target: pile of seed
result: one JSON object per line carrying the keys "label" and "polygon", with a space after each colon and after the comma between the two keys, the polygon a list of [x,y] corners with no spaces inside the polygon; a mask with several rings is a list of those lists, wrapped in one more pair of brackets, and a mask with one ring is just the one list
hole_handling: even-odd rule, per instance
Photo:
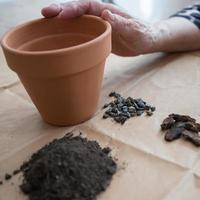
{"label": "pile of seed", "polygon": [[146,102],[139,98],[140,99],[134,99],[131,97],[125,98],[123,97],[119,94],[115,92],[111,92],[109,95],[110,97],[114,97],[115,99],[115,100],[103,106],[103,109],[107,108],[103,116],[103,119],[110,118],[112,118],[118,123],[124,124],[129,118],[142,115],[145,111],[147,115],[150,116],[152,115],[156,108],[146,103]]}
{"label": "pile of seed", "polygon": [[191,116],[175,114],[170,114],[163,122],[161,125],[161,129],[163,130],[167,130],[165,134],[165,140],[169,142],[170,142],[177,139],[182,138],[189,141],[195,145],[196,146],[200,146],[200,134],[199,136],[200,128],[200,124],[195,122],[197,121],[195,119],[190,117]]}
{"label": "pile of seed", "polygon": [[88,141],[87,139],[80,136],[73,136],[72,134],[68,134],[61,139],[57,139],[45,146],[32,156],[30,160],[22,165],[20,169],[22,171],[24,178],[23,183],[20,187],[24,193],[29,195],[29,200],[96,200],[96,195],[105,190],[107,186],[108,186],[117,167],[110,155],[110,148],[104,148],[102,149],[96,141]]}

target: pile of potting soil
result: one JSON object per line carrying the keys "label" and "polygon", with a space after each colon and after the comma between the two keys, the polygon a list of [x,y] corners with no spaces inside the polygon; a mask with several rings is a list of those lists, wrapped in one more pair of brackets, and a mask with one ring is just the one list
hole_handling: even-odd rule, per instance
{"label": "pile of potting soil", "polygon": [[87,139],[80,136],[72,136],[72,134],[67,134],[66,136],[60,139],[55,139],[54,141],[40,149],[37,153],[33,154],[30,160],[22,165],[20,169],[23,173],[24,178],[23,183],[20,187],[23,192],[29,195],[30,200],[96,200],[96,195],[105,190],[112,178],[112,176],[116,171],[117,166],[109,154],[111,149],[105,148],[102,149],[96,141],[88,141]]}

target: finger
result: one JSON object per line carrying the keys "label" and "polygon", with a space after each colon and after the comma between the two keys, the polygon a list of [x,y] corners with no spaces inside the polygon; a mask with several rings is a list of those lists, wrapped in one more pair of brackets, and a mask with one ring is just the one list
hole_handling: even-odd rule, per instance
{"label": "finger", "polygon": [[122,11],[116,6],[110,3],[101,3],[97,1],[93,0],[89,0],[88,2],[89,2],[88,14],[99,16],[101,16],[102,11],[105,10],[110,10],[112,13],[117,14],[123,17],[127,18],[131,18],[131,16],[126,13]]}
{"label": "finger", "polygon": [[112,4],[106,4],[106,5],[102,11],[106,9],[109,10],[114,14],[120,15],[121,16],[127,19],[128,19],[132,18],[132,16],[121,10],[116,6]]}
{"label": "finger", "polygon": [[125,31],[124,28],[126,28],[127,23],[127,19],[119,15],[115,14],[114,15],[111,11],[110,13],[110,10],[104,10],[101,15],[102,18],[107,21],[111,24],[112,28],[113,29],[120,32]]}
{"label": "finger", "polygon": [[51,4],[51,5],[42,9],[41,12],[44,17],[54,17],[58,15],[61,11],[62,9],[59,5],[55,4]]}
{"label": "finger", "polygon": [[[111,13],[109,10],[104,10],[101,16],[102,18],[110,23],[112,27],[112,52],[118,55],[126,56],[128,55],[132,55],[132,50],[131,46],[132,40],[130,40],[130,29],[132,25],[130,22],[130,19],[127,19],[119,15]],[[120,45],[120,49],[119,47]]]}
{"label": "finger", "polygon": [[60,6],[61,4],[62,11],[60,12],[58,17],[64,19],[74,18],[80,16],[84,14],[87,14],[90,6],[90,1],[72,1],[65,3],[61,3]]}
{"label": "finger", "polygon": [[124,12],[120,10],[115,6],[111,4],[106,3],[102,3],[98,1],[94,0],[81,0],[77,1],[72,1],[65,3],[61,4],[62,11],[59,14],[59,18],[65,19],[72,18],[80,16],[84,14],[89,14],[97,16],[101,16],[102,11],[106,9],[110,10],[113,13],[117,14],[126,18],[131,18],[131,16]]}

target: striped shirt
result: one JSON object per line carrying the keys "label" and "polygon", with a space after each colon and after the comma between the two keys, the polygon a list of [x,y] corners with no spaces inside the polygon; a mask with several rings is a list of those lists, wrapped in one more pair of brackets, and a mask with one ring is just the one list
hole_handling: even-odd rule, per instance
{"label": "striped shirt", "polygon": [[193,23],[200,29],[200,4],[196,4],[192,6],[189,6],[185,8],[173,15],[170,17],[181,17],[185,18],[189,20]]}

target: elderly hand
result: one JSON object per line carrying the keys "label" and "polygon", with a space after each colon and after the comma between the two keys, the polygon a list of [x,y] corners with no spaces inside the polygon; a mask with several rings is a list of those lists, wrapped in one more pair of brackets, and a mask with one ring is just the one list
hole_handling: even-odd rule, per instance
{"label": "elderly hand", "polygon": [[107,21],[111,24],[112,28],[112,52],[118,55],[123,56],[134,56],[147,53],[152,52],[153,46],[154,45],[153,36],[150,26],[145,25],[132,17],[115,6],[111,4],[103,3],[93,0],[79,0],[77,1],[72,1],[65,3],[59,4],[53,4],[49,6],[42,9],[42,15],[48,18],[51,17],[57,17],[63,19],[67,19],[76,17],[80,16],[84,14],[88,14],[98,16]]}

